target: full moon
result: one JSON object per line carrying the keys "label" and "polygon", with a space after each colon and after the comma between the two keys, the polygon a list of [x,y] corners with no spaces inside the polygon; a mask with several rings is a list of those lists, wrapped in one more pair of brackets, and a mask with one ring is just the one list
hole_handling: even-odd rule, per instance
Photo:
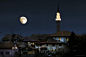
{"label": "full moon", "polygon": [[27,18],[23,16],[21,18],[20,16],[20,21],[22,24],[26,24],[27,22]]}

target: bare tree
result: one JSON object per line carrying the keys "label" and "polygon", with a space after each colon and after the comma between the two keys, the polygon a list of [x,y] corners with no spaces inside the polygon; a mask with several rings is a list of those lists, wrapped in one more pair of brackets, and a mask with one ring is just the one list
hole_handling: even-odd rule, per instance
{"label": "bare tree", "polygon": [[9,28],[12,32],[13,35],[13,32],[16,27],[14,24],[13,26],[12,26]]}

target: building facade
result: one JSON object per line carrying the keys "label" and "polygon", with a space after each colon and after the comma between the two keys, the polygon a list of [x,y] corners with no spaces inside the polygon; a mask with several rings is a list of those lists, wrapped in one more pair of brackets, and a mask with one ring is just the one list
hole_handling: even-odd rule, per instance
{"label": "building facade", "polygon": [[0,57],[19,57],[19,49],[17,45],[18,44],[10,43],[0,43]]}

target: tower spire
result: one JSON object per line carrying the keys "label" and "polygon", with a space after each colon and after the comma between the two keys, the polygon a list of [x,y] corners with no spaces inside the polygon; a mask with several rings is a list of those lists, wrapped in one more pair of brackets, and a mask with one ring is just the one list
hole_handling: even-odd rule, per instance
{"label": "tower spire", "polygon": [[57,12],[59,12],[59,2],[58,4],[58,8]]}
{"label": "tower spire", "polygon": [[57,21],[61,21],[59,9],[59,2],[58,5],[58,9],[56,15],[57,13],[56,18],[55,20]]}
{"label": "tower spire", "polygon": [[59,2],[58,5],[58,9],[56,15],[56,19],[55,20],[57,23],[57,32],[61,31],[60,30],[60,21],[61,21],[59,9]]}

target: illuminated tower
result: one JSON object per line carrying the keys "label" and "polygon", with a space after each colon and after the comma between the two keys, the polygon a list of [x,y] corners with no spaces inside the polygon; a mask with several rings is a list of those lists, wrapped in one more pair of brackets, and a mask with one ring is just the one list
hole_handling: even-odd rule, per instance
{"label": "illuminated tower", "polygon": [[60,21],[61,21],[59,9],[59,3],[58,6],[58,10],[56,14],[56,19],[55,20],[57,23],[57,32],[61,31],[60,30]]}

